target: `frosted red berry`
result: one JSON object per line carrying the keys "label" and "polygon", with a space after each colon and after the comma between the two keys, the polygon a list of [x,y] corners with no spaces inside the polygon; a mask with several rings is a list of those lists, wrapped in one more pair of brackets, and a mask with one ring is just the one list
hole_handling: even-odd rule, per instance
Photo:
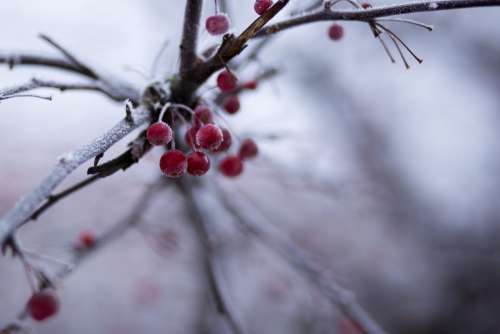
{"label": "frosted red berry", "polygon": [[234,91],[237,87],[237,79],[234,74],[227,70],[223,70],[225,71],[220,72],[217,78],[217,84],[220,89],[224,92],[230,92]]}
{"label": "frosted red berry", "polygon": [[162,155],[160,162],[160,168],[164,175],[168,176],[173,178],[182,176],[186,172],[187,166],[187,162],[185,154],[179,150],[170,150]]}
{"label": "frosted red berry", "polygon": [[221,144],[218,149],[215,150],[215,152],[222,152],[226,151],[231,147],[232,143],[232,138],[231,134],[228,129],[224,128],[221,129],[223,136],[223,140]]}
{"label": "frosted red berry", "polygon": [[220,162],[219,167],[219,171],[224,175],[227,177],[236,177],[240,175],[243,171],[243,163],[240,157],[235,155],[228,155]]}
{"label": "frosted red berry", "polygon": [[91,248],[95,245],[96,241],[95,235],[92,232],[88,231],[82,231],[79,236],[79,242],[82,247],[87,248]]}
{"label": "frosted red berry", "polygon": [[372,8],[372,5],[371,4],[367,2],[363,2],[361,5],[363,9],[367,9]]}
{"label": "frosted red berry", "polygon": [[251,139],[246,139],[242,141],[239,151],[239,155],[242,160],[250,159],[255,158],[258,154],[258,147],[255,142]]}
{"label": "frosted red berry", "polygon": [[225,33],[229,30],[230,24],[229,17],[225,14],[218,14],[210,16],[206,19],[205,25],[206,29],[210,35],[220,35]]}
{"label": "frosted red berry", "polygon": [[43,321],[57,314],[59,310],[59,301],[57,297],[53,292],[47,291],[42,291],[33,294],[29,300],[27,304],[26,308],[29,314],[34,320],[39,321]]}
{"label": "frosted red berry", "polygon": [[273,2],[272,0],[256,0],[255,4],[254,5],[254,9],[257,14],[260,15],[264,14],[268,9],[272,6]]}
{"label": "frosted red berry", "polygon": [[195,126],[200,126],[204,124],[208,124],[213,122],[213,115],[209,107],[205,105],[200,105],[194,109],[193,121]]}
{"label": "frosted red berry", "polygon": [[203,126],[197,131],[196,136],[196,144],[205,149],[212,150],[216,150],[221,144],[223,140],[223,134],[220,128],[213,124],[208,124]]}
{"label": "frosted red berry", "polygon": [[258,85],[258,82],[254,80],[250,80],[252,81],[245,82],[243,85],[244,88],[249,90],[253,90],[257,89]]}
{"label": "frosted red berry", "polygon": [[172,140],[173,136],[173,131],[167,123],[160,121],[150,125],[147,131],[147,139],[151,145],[166,145]]}
{"label": "frosted red berry", "polygon": [[196,176],[200,176],[205,174],[210,168],[210,160],[206,154],[202,152],[195,151],[190,153],[187,158],[187,170],[189,174]]}
{"label": "frosted red berry", "polygon": [[223,107],[226,112],[230,114],[233,114],[239,111],[241,106],[240,107],[240,102],[238,96],[234,95],[233,95],[226,97],[224,101],[223,102]]}
{"label": "frosted red berry", "polygon": [[193,126],[186,131],[185,138],[186,143],[192,148],[199,148],[199,145],[197,145],[196,140],[196,134],[199,129],[199,126]]}
{"label": "frosted red berry", "polygon": [[341,25],[334,23],[329,27],[328,34],[331,40],[337,41],[341,39],[343,37],[344,33],[344,29]]}

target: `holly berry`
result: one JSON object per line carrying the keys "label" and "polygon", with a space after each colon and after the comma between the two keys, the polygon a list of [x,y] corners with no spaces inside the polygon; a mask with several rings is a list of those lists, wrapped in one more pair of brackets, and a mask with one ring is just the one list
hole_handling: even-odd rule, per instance
{"label": "holly berry", "polygon": [[27,304],[26,308],[29,314],[34,320],[39,321],[43,321],[57,314],[59,310],[59,301],[57,297],[53,292],[47,291],[41,291],[33,294],[29,300]]}
{"label": "holly berry", "polygon": [[246,139],[242,141],[239,151],[239,155],[242,160],[251,159],[255,158],[258,154],[258,147],[255,142],[251,139]]}
{"label": "holly berry", "polygon": [[223,70],[225,71],[220,72],[217,78],[217,84],[221,91],[225,92],[229,92],[234,91],[237,87],[237,79],[234,74],[227,70]]}
{"label": "holly berry", "polygon": [[244,88],[249,90],[253,90],[257,89],[258,85],[258,82],[254,80],[250,80],[252,81],[249,81],[243,84],[243,86]]}
{"label": "holly berry", "polygon": [[272,0],[256,0],[255,4],[254,5],[254,9],[257,14],[260,15],[264,14],[268,9],[272,6],[273,2]]}
{"label": "holly berry", "polygon": [[92,232],[88,231],[82,231],[79,236],[79,244],[85,248],[91,248],[95,245],[96,241],[95,235]]}
{"label": "holly berry", "polygon": [[213,152],[223,152],[228,150],[231,146],[232,142],[232,138],[231,134],[228,129],[224,128],[221,129],[223,136],[223,140],[221,144],[218,149],[217,149]]}
{"label": "holly berry", "polygon": [[235,155],[228,155],[220,162],[219,167],[219,171],[224,175],[227,177],[235,177],[240,175],[243,171],[243,163],[240,157]]}
{"label": "holly berry", "polygon": [[193,126],[186,131],[185,136],[185,140],[188,145],[192,148],[199,148],[199,145],[197,145],[196,140],[196,134],[199,129],[199,126]]}
{"label": "holly berry", "polygon": [[239,111],[240,107],[240,102],[238,96],[234,95],[227,96],[223,103],[223,107],[226,112],[230,114],[233,114]]}
{"label": "holly berry", "polygon": [[182,151],[174,149],[167,152],[163,154],[160,160],[160,168],[164,175],[168,176],[173,178],[182,176],[186,172],[187,166],[187,162],[185,154]]}
{"label": "holly berry", "polygon": [[202,148],[210,150],[215,150],[220,147],[220,146],[223,141],[223,134],[220,128],[213,124],[208,124],[203,126],[197,131],[196,136],[196,143]]}
{"label": "holly berry", "polygon": [[337,41],[341,39],[343,37],[344,33],[344,28],[340,25],[335,23],[331,25],[328,31],[328,34],[331,40]]}
{"label": "holly berry", "polygon": [[146,135],[148,140],[151,145],[166,145],[172,140],[173,136],[173,132],[169,125],[165,122],[159,121],[149,126],[148,130]]}
{"label": "holly berry", "polygon": [[187,158],[187,170],[189,174],[196,176],[200,176],[205,174],[209,170],[210,166],[210,161],[207,155],[202,152],[196,151],[190,153]]}
{"label": "holly berry", "polygon": [[225,14],[217,14],[210,16],[206,19],[205,26],[209,34],[214,35],[220,35],[225,33],[229,30],[230,24],[229,17]]}
{"label": "holly berry", "polygon": [[367,2],[363,2],[361,5],[363,9],[367,9],[372,8],[372,5],[371,4]]}
{"label": "holly berry", "polygon": [[213,115],[209,107],[204,105],[198,105],[194,110],[194,114],[193,119],[195,126],[201,126],[202,124],[206,124],[214,122],[213,121]]}

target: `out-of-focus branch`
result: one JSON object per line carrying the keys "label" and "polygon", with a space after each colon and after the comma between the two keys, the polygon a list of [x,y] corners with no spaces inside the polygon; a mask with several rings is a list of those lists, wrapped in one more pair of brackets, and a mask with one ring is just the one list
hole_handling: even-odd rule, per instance
{"label": "out-of-focus branch", "polygon": [[233,308],[230,303],[229,293],[225,287],[221,264],[220,252],[222,246],[218,241],[216,226],[210,216],[206,214],[207,210],[214,210],[212,205],[217,205],[215,198],[207,198],[202,201],[195,199],[195,181],[183,178],[178,184],[186,200],[187,211],[194,226],[203,247],[204,263],[208,277],[209,285],[217,307],[217,311],[224,316],[233,333],[238,334],[244,334],[243,326],[239,322]]}
{"label": "out-of-focus branch", "polygon": [[254,35],[254,37],[262,37],[277,33],[287,29],[314,22],[337,20],[364,21],[369,21],[381,17],[406,14],[411,13],[436,11],[491,6],[500,6],[500,0],[439,0],[433,1],[429,1],[415,2],[359,10],[332,10],[327,4],[332,2],[326,2],[325,9],[315,13],[307,14],[289,19],[267,26]]}
{"label": "out-of-focus branch", "polygon": [[73,73],[82,75],[87,77],[91,77],[90,73],[87,72],[81,68],[68,61],[67,60],[51,56],[35,53],[26,53],[22,52],[10,53],[0,51],[0,64],[7,64],[11,69],[18,65],[30,65],[47,67],[56,68],[62,70],[68,71]]}
{"label": "out-of-focus branch", "polygon": [[268,247],[276,252],[301,274],[304,278],[321,291],[323,295],[334,305],[338,306],[345,315],[357,323],[363,330],[366,334],[382,334],[386,333],[357,302],[353,293],[343,288],[333,281],[325,277],[322,270],[312,261],[282,233],[275,228],[259,211],[252,207],[250,212],[246,201],[239,194],[233,193],[229,196],[224,191],[218,190],[218,197],[221,201],[228,212],[232,214],[243,230],[255,236]]}
{"label": "out-of-focus branch", "polygon": [[31,97],[49,100],[53,100],[51,96],[43,96],[31,94],[24,94],[24,93],[39,87],[35,84],[33,82],[29,82],[29,83],[12,87],[7,88],[2,90],[0,90],[0,101],[13,98],[22,97]]}
{"label": "out-of-focus branch", "polygon": [[180,72],[181,76],[187,71],[193,68],[196,62],[197,56],[197,41],[203,3],[203,0],[187,0],[186,4],[181,46],[180,47],[181,51],[180,60]]}
{"label": "out-of-focus branch", "polygon": [[10,210],[0,219],[0,245],[42,205],[44,204],[51,195],[54,189],[76,169],[81,165],[91,159],[103,153],[109,148],[122,139],[132,131],[149,121],[150,117],[150,112],[142,106],[132,112],[130,116],[121,121],[108,131],[88,144],[61,157],[55,167],[45,179],[32,191],[25,196]]}

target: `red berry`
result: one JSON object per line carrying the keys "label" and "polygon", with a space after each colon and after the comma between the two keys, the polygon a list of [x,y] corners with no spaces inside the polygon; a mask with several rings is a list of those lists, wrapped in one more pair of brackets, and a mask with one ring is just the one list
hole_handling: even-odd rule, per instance
{"label": "red berry", "polygon": [[372,8],[372,5],[369,3],[367,2],[362,3],[361,5],[363,9],[367,9]]}
{"label": "red berry", "polygon": [[258,154],[258,148],[255,142],[251,139],[246,139],[242,141],[239,151],[239,155],[242,160],[255,158]]}
{"label": "red berry", "polygon": [[235,177],[240,175],[243,171],[243,163],[239,156],[233,155],[228,155],[220,162],[219,167],[219,171],[224,175],[227,177]]}
{"label": "red berry", "polygon": [[210,35],[220,35],[226,33],[229,29],[230,23],[229,19],[226,14],[218,14],[210,16],[206,19],[205,25],[206,29]]}
{"label": "red berry", "polygon": [[257,89],[258,85],[258,82],[254,80],[250,80],[252,81],[249,81],[243,84],[243,86],[244,88],[249,90],[253,90]]}
{"label": "red berry", "polygon": [[218,149],[215,150],[215,152],[222,152],[226,151],[231,147],[232,141],[232,137],[230,133],[226,128],[222,128],[221,130],[223,135],[223,140],[221,144]]}
{"label": "red berry", "polygon": [[213,124],[208,124],[203,126],[197,131],[196,136],[196,143],[202,148],[210,150],[215,150],[220,147],[223,140],[223,134],[220,128]]}
{"label": "red berry", "polygon": [[200,105],[194,109],[194,114],[193,119],[195,127],[196,126],[200,126],[203,124],[208,124],[213,122],[213,115],[209,107],[204,105]]}
{"label": "red berry", "polygon": [[160,121],[150,125],[147,131],[147,139],[151,145],[165,145],[169,143],[173,138],[173,134],[172,130],[168,124]]}
{"label": "red berry", "polygon": [[164,174],[169,177],[179,177],[183,175],[186,171],[187,165],[186,157],[182,151],[178,150],[171,150],[165,153],[164,153],[160,160],[160,168],[163,173]]}
{"label": "red berry", "polygon": [[343,37],[344,33],[344,30],[342,26],[334,23],[334,24],[331,25],[328,31],[328,32],[330,39],[334,40],[335,41],[339,40]]}
{"label": "red berry", "polygon": [[79,239],[80,245],[84,247],[85,248],[91,248],[95,245],[96,241],[96,239],[93,233],[89,231],[82,231],[79,236]]}
{"label": "red berry", "polygon": [[199,129],[199,127],[197,126],[193,126],[186,131],[185,138],[186,143],[192,148],[199,148],[199,145],[197,145],[196,140],[196,134]]}
{"label": "red berry", "polygon": [[256,0],[255,4],[254,5],[254,9],[257,14],[260,15],[264,14],[268,9],[272,6],[273,2],[272,0]]}
{"label": "red berry", "polygon": [[57,297],[54,293],[47,291],[42,291],[33,294],[29,300],[26,307],[30,315],[34,320],[39,321],[43,321],[53,316],[58,313],[59,307],[59,302]]}
{"label": "red berry", "polygon": [[234,91],[237,87],[237,79],[234,74],[227,70],[223,70],[225,71],[220,72],[217,78],[217,84],[220,89],[224,92],[229,92]]}
{"label": "red berry", "polygon": [[187,160],[187,169],[188,173],[195,176],[199,176],[203,175],[209,170],[210,166],[210,161],[208,157],[205,153],[201,152],[193,152],[188,155]]}
{"label": "red berry", "polygon": [[240,102],[238,96],[234,95],[233,95],[226,97],[226,98],[223,103],[223,107],[226,112],[230,114],[233,114],[239,111],[240,107]]}

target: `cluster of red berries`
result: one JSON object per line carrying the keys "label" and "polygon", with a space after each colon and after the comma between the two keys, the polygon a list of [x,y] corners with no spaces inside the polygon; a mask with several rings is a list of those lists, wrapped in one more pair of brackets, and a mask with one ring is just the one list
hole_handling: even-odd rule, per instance
{"label": "cluster of red berries", "polygon": [[54,292],[47,290],[43,291],[40,291],[33,294],[27,302],[26,309],[31,318],[37,321],[44,321],[57,314],[59,310],[59,301],[56,294]]}

